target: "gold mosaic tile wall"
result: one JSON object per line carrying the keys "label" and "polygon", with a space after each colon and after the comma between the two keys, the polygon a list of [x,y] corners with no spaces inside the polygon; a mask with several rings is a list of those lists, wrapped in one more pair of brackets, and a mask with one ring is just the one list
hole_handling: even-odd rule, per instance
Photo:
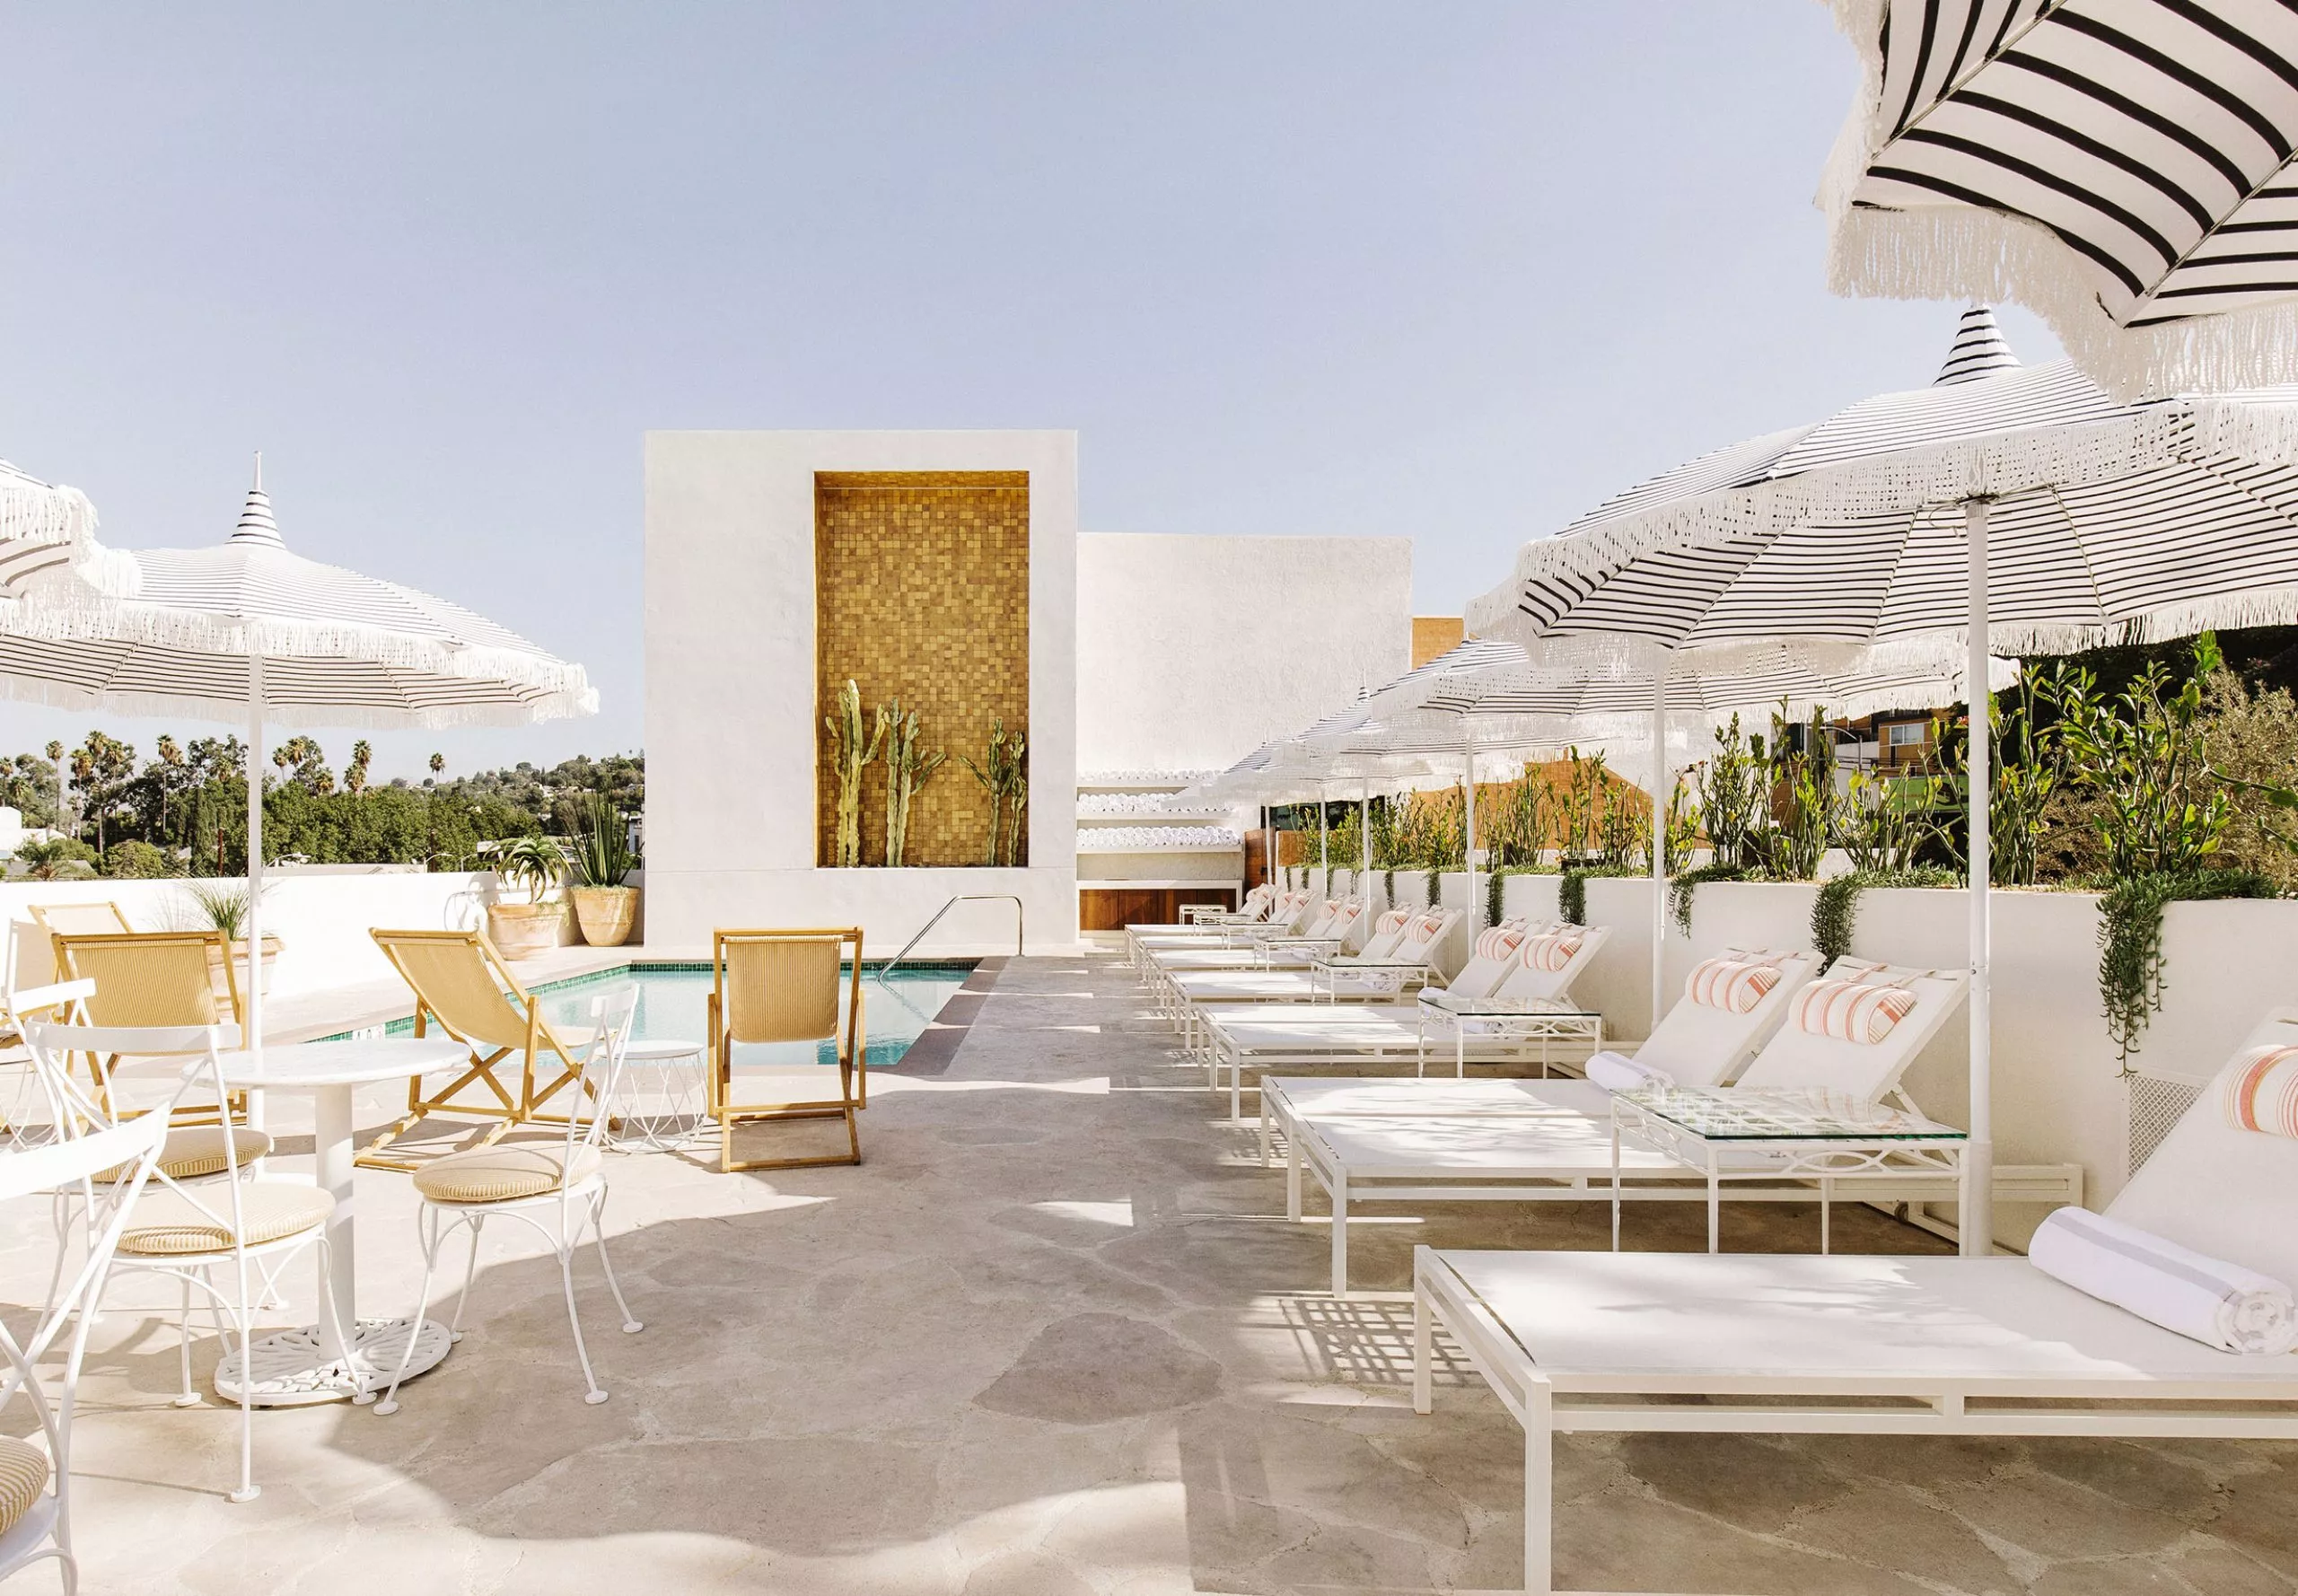
{"label": "gold mosaic tile wall", "polygon": [[[922,742],[952,756],[912,800],[905,864],[918,866],[974,865],[985,863],[989,798],[956,755],[982,762],[993,716],[1001,716],[1009,731],[1026,728],[1029,703],[1029,491],[1027,472],[823,473],[815,477],[817,691],[817,863],[827,867],[834,859],[837,795],[832,745],[821,724],[848,677],[860,686],[865,715],[894,697],[922,714]],[[864,860],[871,865],[883,863],[886,768],[882,755],[866,769],[861,811]]]}

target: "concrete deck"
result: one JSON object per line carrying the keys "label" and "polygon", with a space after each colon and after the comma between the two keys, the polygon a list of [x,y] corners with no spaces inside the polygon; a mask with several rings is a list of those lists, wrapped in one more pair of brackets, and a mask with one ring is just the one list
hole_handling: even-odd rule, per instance
{"label": "concrete deck", "polygon": [[[835,1592],[865,1596],[1141,1596],[1513,1588],[1521,1579],[1521,1434],[1470,1375],[1451,1381],[1428,1418],[1408,1405],[1408,1310],[1400,1295],[1337,1303],[1324,1293],[1325,1227],[1284,1221],[1282,1188],[1135,997],[1127,969],[1098,952],[1011,963],[941,1074],[875,1077],[861,1167],[724,1177],[675,1155],[618,1157],[611,1166],[615,1256],[645,1333],[621,1336],[592,1261],[577,1276],[593,1355],[611,1401],[583,1405],[553,1266],[513,1236],[489,1239],[464,1342],[386,1418],[345,1405],[258,1415],[259,1501],[228,1504],[237,1409],[172,1407],[176,1334],[150,1284],[118,1288],[83,1382],[73,1503],[91,1592]],[[1764,1593],[2259,1593],[2298,1590],[2298,1446],[2272,1443],[1572,1437],[1561,1446],[1558,1574],[1582,1589]],[[1357,1281],[1401,1289],[1414,1244],[1601,1246],[1603,1207],[1476,1206],[1360,1230]],[[407,1177],[363,1170],[357,1199],[363,1311],[405,1312],[418,1273]],[[0,1298],[33,1301],[46,1276],[46,1209],[1,1215]],[[1808,1210],[1727,1208],[1727,1247],[1810,1247]],[[1838,1246],[1932,1251],[1934,1239],[1861,1210],[1838,1213]],[[1629,1214],[1633,1243],[1696,1250],[1703,1217],[1693,1206]],[[296,1101],[273,1099],[290,1154],[310,1151]],[[217,1342],[203,1325],[194,1349],[204,1382]],[[32,1570],[10,1590],[53,1591],[55,1573]],[[381,1092],[364,1102],[363,1126],[388,1118]]]}

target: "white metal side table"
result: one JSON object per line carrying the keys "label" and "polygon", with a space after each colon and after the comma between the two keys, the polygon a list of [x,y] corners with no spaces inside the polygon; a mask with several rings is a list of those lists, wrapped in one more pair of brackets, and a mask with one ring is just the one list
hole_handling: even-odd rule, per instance
{"label": "white metal side table", "polygon": [[706,1045],[700,1041],[672,1039],[635,1039],[627,1045],[611,1128],[610,1145],[621,1152],[678,1151],[692,1144],[705,1127]]}
{"label": "white metal side table", "polygon": [[1457,1075],[1464,1078],[1469,1039],[1539,1043],[1542,1076],[1549,1074],[1549,1047],[1555,1040],[1584,1041],[1591,1055],[1601,1048],[1602,1019],[1601,1013],[1554,999],[1456,996],[1446,990],[1422,988],[1418,1007],[1420,1044],[1416,1074],[1425,1075],[1429,1053],[1431,1024],[1451,1029]]}

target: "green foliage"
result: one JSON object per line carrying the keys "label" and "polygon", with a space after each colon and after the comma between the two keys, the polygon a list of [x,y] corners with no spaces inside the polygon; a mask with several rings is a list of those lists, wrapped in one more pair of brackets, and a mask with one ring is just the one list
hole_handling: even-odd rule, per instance
{"label": "green foliage", "polygon": [[1670,881],[1670,902],[1671,911],[1680,933],[1687,936],[1690,935],[1694,895],[1697,887],[1705,882],[1758,879],[1759,873],[1735,863],[1711,862],[1707,864],[1679,873]]}
{"label": "green foliage", "polygon": [[586,887],[620,887],[638,862],[630,843],[627,820],[611,798],[604,793],[587,794],[580,808],[581,821],[569,851],[576,881]]}
{"label": "green foliage", "polygon": [[174,874],[173,863],[159,847],[143,841],[129,839],[113,844],[104,856],[103,873],[110,877],[127,879],[155,879]]}
{"label": "green foliage", "polygon": [[1665,815],[1665,850],[1662,871],[1671,877],[1688,868],[1690,860],[1700,838],[1700,823],[1697,805],[1689,787],[1680,776],[1667,802]]}
{"label": "green foliage", "polygon": [[2075,779],[2101,801],[2100,839],[2104,846],[2109,877],[2119,883],[2153,875],[2181,877],[2205,866],[2234,815],[2224,785],[2211,777],[2201,717],[2204,682],[2223,664],[2214,636],[2206,632],[2195,644],[2194,671],[2180,681],[2160,662],[2150,662],[2124,692],[2109,701],[2075,681],[2066,687],[2061,702],[2063,736],[2073,757]]}
{"label": "green foliage", "polygon": [[73,838],[54,838],[44,841],[26,841],[19,846],[15,856],[27,866],[26,874],[32,880],[43,881],[79,879],[95,874],[96,853],[92,847]]}
{"label": "green foliage", "polygon": [[1886,776],[1864,769],[1853,771],[1837,811],[1834,840],[1846,853],[1856,875],[1910,870],[1925,847],[1940,845],[1945,838],[1934,813],[1949,789],[1945,779],[1927,775]]}
{"label": "green foliage", "polygon": [[2169,902],[2239,898],[2272,898],[2279,895],[2275,881],[2259,873],[2237,870],[2192,870],[2180,873],[2153,873],[2119,881],[2101,898],[2099,985],[2109,1034],[2116,1045],[2122,1074],[2130,1074],[2129,1057],[2142,1040],[2151,1013],[2162,1009],[2164,987],[2162,934],[2163,909]]}
{"label": "green foliage", "polygon": [[1871,888],[1903,888],[1951,887],[1960,884],[1962,879],[1956,872],[1938,867],[1900,868],[1856,871],[1830,880],[1820,886],[1814,901],[1810,925],[1813,944],[1828,964],[1849,953],[1855,929],[1858,898]]}
{"label": "green foliage", "polygon": [[1781,880],[1805,881],[1812,879],[1838,828],[1838,799],[1834,782],[1833,733],[1824,708],[1815,708],[1799,737],[1791,737],[1784,715],[1774,716],[1769,764],[1770,787],[1781,796],[1764,838],[1768,873]]}
{"label": "green foliage", "polygon": [[1759,830],[1769,820],[1769,774],[1762,736],[1743,735],[1738,715],[1714,732],[1715,747],[1708,759],[1694,767],[1693,776],[1700,821],[1715,864],[1751,870],[1763,863]]}
{"label": "green foliage", "polygon": [[531,834],[509,839],[493,851],[494,867],[504,885],[526,888],[531,903],[539,903],[547,892],[557,884],[568,864],[564,846],[557,837]]}
{"label": "green foliage", "polygon": [[1487,873],[1486,922],[1487,925],[1498,925],[1504,917],[1504,882],[1507,876],[1517,872],[1514,867],[1504,865],[1493,867]]}
{"label": "green foliage", "polygon": [[223,932],[228,941],[241,941],[250,903],[250,896],[245,884],[195,883],[187,889],[187,897],[201,925]]}
{"label": "green foliage", "polygon": [[1563,873],[1558,893],[1559,916],[1567,923],[1584,925],[1586,922],[1586,881],[1592,878],[1618,878],[1636,875],[1642,873],[1628,868],[1598,864],[1583,867],[1566,868]]}

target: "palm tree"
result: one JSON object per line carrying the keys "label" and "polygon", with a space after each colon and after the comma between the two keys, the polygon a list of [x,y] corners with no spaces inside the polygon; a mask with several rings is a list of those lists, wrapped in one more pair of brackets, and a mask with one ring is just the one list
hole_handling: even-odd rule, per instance
{"label": "palm tree", "polygon": [[372,756],[371,745],[364,739],[355,743],[350,762],[345,773],[344,785],[346,792],[355,798],[366,788],[368,778],[368,770]]}
{"label": "palm tree", "polygon": [[28,865],[27,874],[32,880],[45,881],[73,879],[95,873],[86,861],[74,855],[71,845],[60,837],[43,842],[28,842],[20,846],[16,855]]}

